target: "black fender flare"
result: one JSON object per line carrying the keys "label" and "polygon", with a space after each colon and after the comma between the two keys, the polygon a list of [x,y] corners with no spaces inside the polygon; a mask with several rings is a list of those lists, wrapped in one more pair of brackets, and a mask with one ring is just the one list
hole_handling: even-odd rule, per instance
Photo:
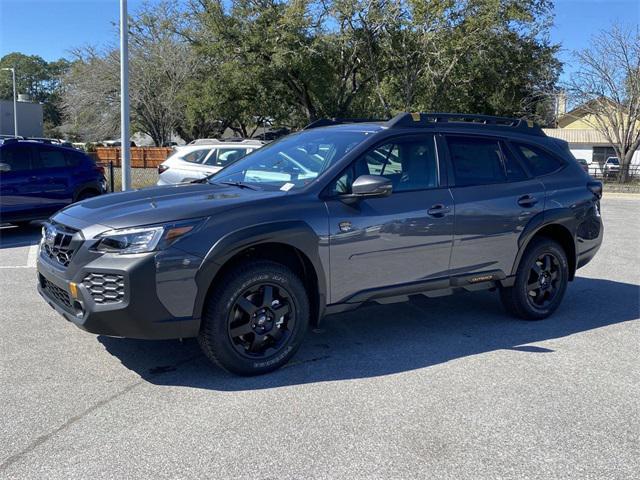
{"label": "black fender flare", "polygon": [[217,241],[208,252],[204,259],[196,278],[198,290],[194,307],[194,318],[200,318],[209,289],[216,275],[224,265],[228,261],[237,254],[251,247],[267,243],[274,243],[283,244],[295,248],[304,254],[311,264],[317,279],[318,287],[318,305],[317,320],[323,317],[326,308],[327,298],[327,278],[319,254],[320,238],[306,222],[300,221],[275,221],[242,228],[226,234]]}
{"label": "black fender flare", "polygon": [[[565,228],[571,236],[575,254],[578,252],[575,244],[575,234],[577,222],[574,214],[570,208],[557,208],[538,213],[527,223],[518,240],[518,251],[511,270],[511,275],[515,275],[523,255],[534,236],[541,230],[546,227],[553,225],[558,225]],[[575,272],[575,268],[577,257],[572,259],[573,271],[569,273],[571,280]]]}
{"label": "black fender flare", "polygon": [[97,191],[99,195],[103,193],[101,183],[94,181],[86,182],[79,185],[74,189],[72,200],[74,202],[76,202],[79,196],[83,191],[88,190],[93,190]]}

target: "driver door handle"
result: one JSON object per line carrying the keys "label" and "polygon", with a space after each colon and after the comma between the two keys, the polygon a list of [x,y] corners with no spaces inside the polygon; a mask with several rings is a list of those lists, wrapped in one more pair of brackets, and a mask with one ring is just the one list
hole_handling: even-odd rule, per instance
{"label": "driver door handle", "polygon": [[427,210],[427,214],[433,217],[437,218],[442,217],[451,211],[450,208],[442,204],[436,204]]}
{"label": "driver door handle", "polygon": [[536,197],[527,194],[522,196],[518,199],[518,205],[522,206],[523,207],[533,207],[536,203],[537,205],[538,201]]}

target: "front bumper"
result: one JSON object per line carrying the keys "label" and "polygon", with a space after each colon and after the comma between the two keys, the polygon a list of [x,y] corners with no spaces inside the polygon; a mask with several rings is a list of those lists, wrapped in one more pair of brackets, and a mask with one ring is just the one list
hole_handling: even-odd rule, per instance
{"label": "front bumper", "polygon": [[[176,287],[169,281],[165,282],[167,288],[161,288],[163,275],[180,278],[180,283],[185,286],[185,295],[191,287],[183,275],[192,276],[190,271],[177,271],[169,268],[159,269],[164,264],[162,259],[157,259],[157,253],[126,255],[109,258],[98,258],[79,267],[63,269],[39,254],[37,263],[38,279],[38,291],[48,304],[66,319],[84,330],[95,334],[142,339],[166,339],[195,337],[198,333],[200,320],[192,315],[193,311],[182,310],[185,316],[176,315],[176,307],[172,313],[159,297],[159,293]],[[86,278],[91,275],[100,279],[93,282],[99,284],[102,278],[119,279],[111,283],[111,288],[119,291],[105,300],[104,295],[96,294],[96,290]],[[70,282],[76,283],[75,296]]]}

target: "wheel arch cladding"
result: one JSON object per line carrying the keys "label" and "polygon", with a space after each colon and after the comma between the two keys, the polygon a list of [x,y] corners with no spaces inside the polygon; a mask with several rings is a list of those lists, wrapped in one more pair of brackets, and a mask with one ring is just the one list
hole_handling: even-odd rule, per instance
{"label": "wheel arch cladding", "polygon": [[193,315],[201,318],[207,298],[219,279],[241,262],[262,259],[272,260],[286,266],[295,272],[305,284],[310,303],[311,323],[317,325],[324,313],[326,306],[327,290],[326,277],[319,254],[319,238],[305,222],[277,222],[244,228],[228,234],[221,238],[210,250],[197,277],[198,293]]}
{"label": "wheel arch cladding", "polygon": [[84,183],[76,188],[73,194],[73,198],[74,202],[78,200],[84,193],[94,193],[99,196],[101,192],[100,186],[96,183]]}
{"label": "wheel arch cladding", "polygon": [[566,254],[569,267],[569,280],[573,280],[575,275],[577,257],[574,236],[571,232],[571,218],[558,212],[553,218],[549,218],[547,222],[540,224],[536,224],[534,228],[526,228],[521,237],[521,246],[519,250],[517,258],[512,269],[512,274],[515,274],[524,253],[528,247],[535,238],[544,237],[551,239],[559,243]]}

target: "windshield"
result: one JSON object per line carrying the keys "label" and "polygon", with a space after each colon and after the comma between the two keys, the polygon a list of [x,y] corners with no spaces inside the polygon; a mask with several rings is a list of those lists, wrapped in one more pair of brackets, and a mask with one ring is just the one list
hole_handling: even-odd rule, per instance
{"label": "windshield", "polygon": [[619,162],[618,158],[609,158],[607,161],[608,164],[619,165]]}
{"label": "windshield", "polygon": [[231,182],[238,182],[266,189],[287,191],[302,188],[318,177],[319,175],[365,139],[370,132],[323,130],[305,130],[283,138],[254,152],[210,177],[208,181],[212,183]]}

